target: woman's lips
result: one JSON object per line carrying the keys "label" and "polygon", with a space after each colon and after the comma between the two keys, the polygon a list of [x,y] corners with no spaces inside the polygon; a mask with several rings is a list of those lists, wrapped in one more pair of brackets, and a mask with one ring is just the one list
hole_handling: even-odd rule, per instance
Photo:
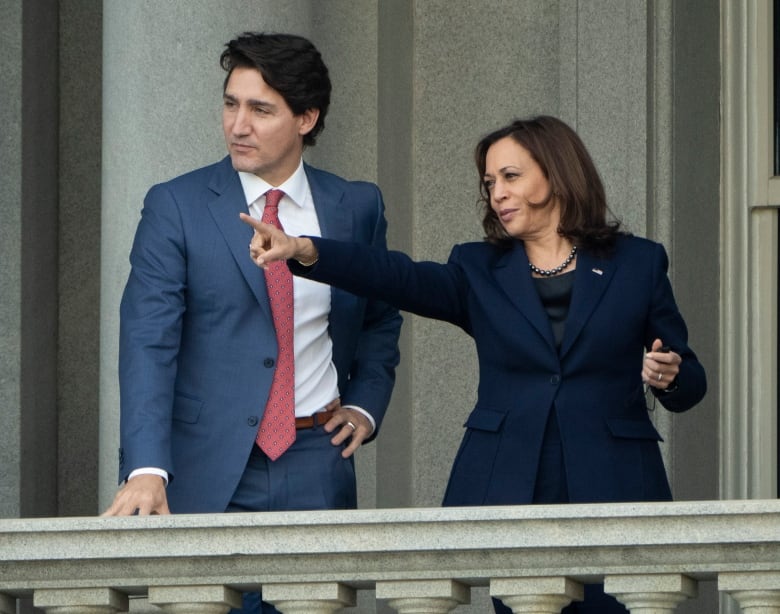
{"label": "woman's lips", "polygon": [[512,218],[518,209],[512,208],[510,209],[503,209],[499,211],[499,216],[502,221],[506,221]]}

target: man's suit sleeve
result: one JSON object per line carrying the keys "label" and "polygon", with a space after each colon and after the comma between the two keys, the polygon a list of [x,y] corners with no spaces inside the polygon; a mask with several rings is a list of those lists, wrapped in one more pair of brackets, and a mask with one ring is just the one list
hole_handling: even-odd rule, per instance
{"label": "man's suit sleeve", "polygon": [[[365,313],[356,348],[349,372],[349,378],[346,389],[342,391],[342,404],[356,405],[370,412],[376,423],[376,427],[370,439],[376,437],[383,417],[390,400],[395,380],[395,369],[400,359],[398,344],[402,318],[397,309],[381,301],[369,299],[366,304]],[[384,204],[378,188],[373,186],[375,193],[374,218],[370,241],[371,245],[386,247],[386,237],[387,225],[384,213]]]}
{"label": "man's suit sleeve", "polygon": [[163,184],[152,188],[147,195],[130,256],[131,270],[120,305],[119,377],[121,413],[119,478],[121,483],[135,468],[150,466],[162,469],[173,477],[170,442],[172,406],[183,315],[185,310],[186,266],[184,237],[178,207],[174,197]]}

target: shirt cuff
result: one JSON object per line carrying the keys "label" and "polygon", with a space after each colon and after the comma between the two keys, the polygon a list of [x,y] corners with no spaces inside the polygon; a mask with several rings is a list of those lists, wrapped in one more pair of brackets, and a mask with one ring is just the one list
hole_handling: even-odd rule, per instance
{"label": "shirt cuff", "polygon": [[130,473],[128,477],[128,481],[133,478],[139,475],[156,475],[161,477],[164,481],[166,486],[168,485],[169,475],[167,471],[158,468],[152,467],[143,467],[134,470]]}
{"label": "shirt cuff", "polygon": [[367,417],[370,422],[371,426],[371,430],[369,436],[373,434],[376,428],[376,424],[374,419],[371,414],[362,408],[354,405],[343,405],[341,407],[355,410]]}

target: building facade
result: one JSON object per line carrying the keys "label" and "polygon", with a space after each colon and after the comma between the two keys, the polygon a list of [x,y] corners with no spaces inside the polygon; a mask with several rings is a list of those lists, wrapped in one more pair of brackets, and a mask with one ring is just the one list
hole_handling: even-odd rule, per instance
{"label": "building facade", "polygon": [[[244,30],[286,31],[308,36],[323,52],[335,88],[325,131],[306,159],[341,176],[377,181],[386,198],[390,245],[421,259],[445,260],[453,243],[481,239],[473,149],[479,137],[516,117],[545,113],[561,117],[579,131],[602,173],[610,207],[628,230],[664,243],[670,256],[670,276],[695,349],[708,372],[709,391],[701,405],[681,415],[654,412],[676,500],[776,498],[778,458],[778,178],[775,54],[777,0],[309,0],[232,0],[216,3],[205,0],[0,0],[0,182],[0,504],[0,517],[83,516],[99,513],[115,493],[118,435],[118,303],[129,269],[128,254],[145,192],[153,184],[224,156],[220,119],[222,73],[217,60],[225,42]],[[358,453],[360,506],[381,508],[437,506],[441,498],[449,468],[476,393],[476,360],[470,339],[452,326],[407,315],[402,336],[402,360],[392,406],[379,439]]]}

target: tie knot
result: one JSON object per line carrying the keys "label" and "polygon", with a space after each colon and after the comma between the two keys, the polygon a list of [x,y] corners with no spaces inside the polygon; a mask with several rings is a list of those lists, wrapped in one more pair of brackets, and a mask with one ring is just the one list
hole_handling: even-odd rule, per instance
{"label": "tie knot", "polygon": [[278,207],[280,201],[284,195],[284,192],[281,190],[273,189],[266,192],[266,207]]}
{"label": "tie knot", "polygon": [[280,229],[283,229],[282,225],[279,219],[279,211],[278,206],[281,199],[284,195],[284,191],[273,189],[265,193],[266,200],[261,219],[265,223],[270,224]]}

